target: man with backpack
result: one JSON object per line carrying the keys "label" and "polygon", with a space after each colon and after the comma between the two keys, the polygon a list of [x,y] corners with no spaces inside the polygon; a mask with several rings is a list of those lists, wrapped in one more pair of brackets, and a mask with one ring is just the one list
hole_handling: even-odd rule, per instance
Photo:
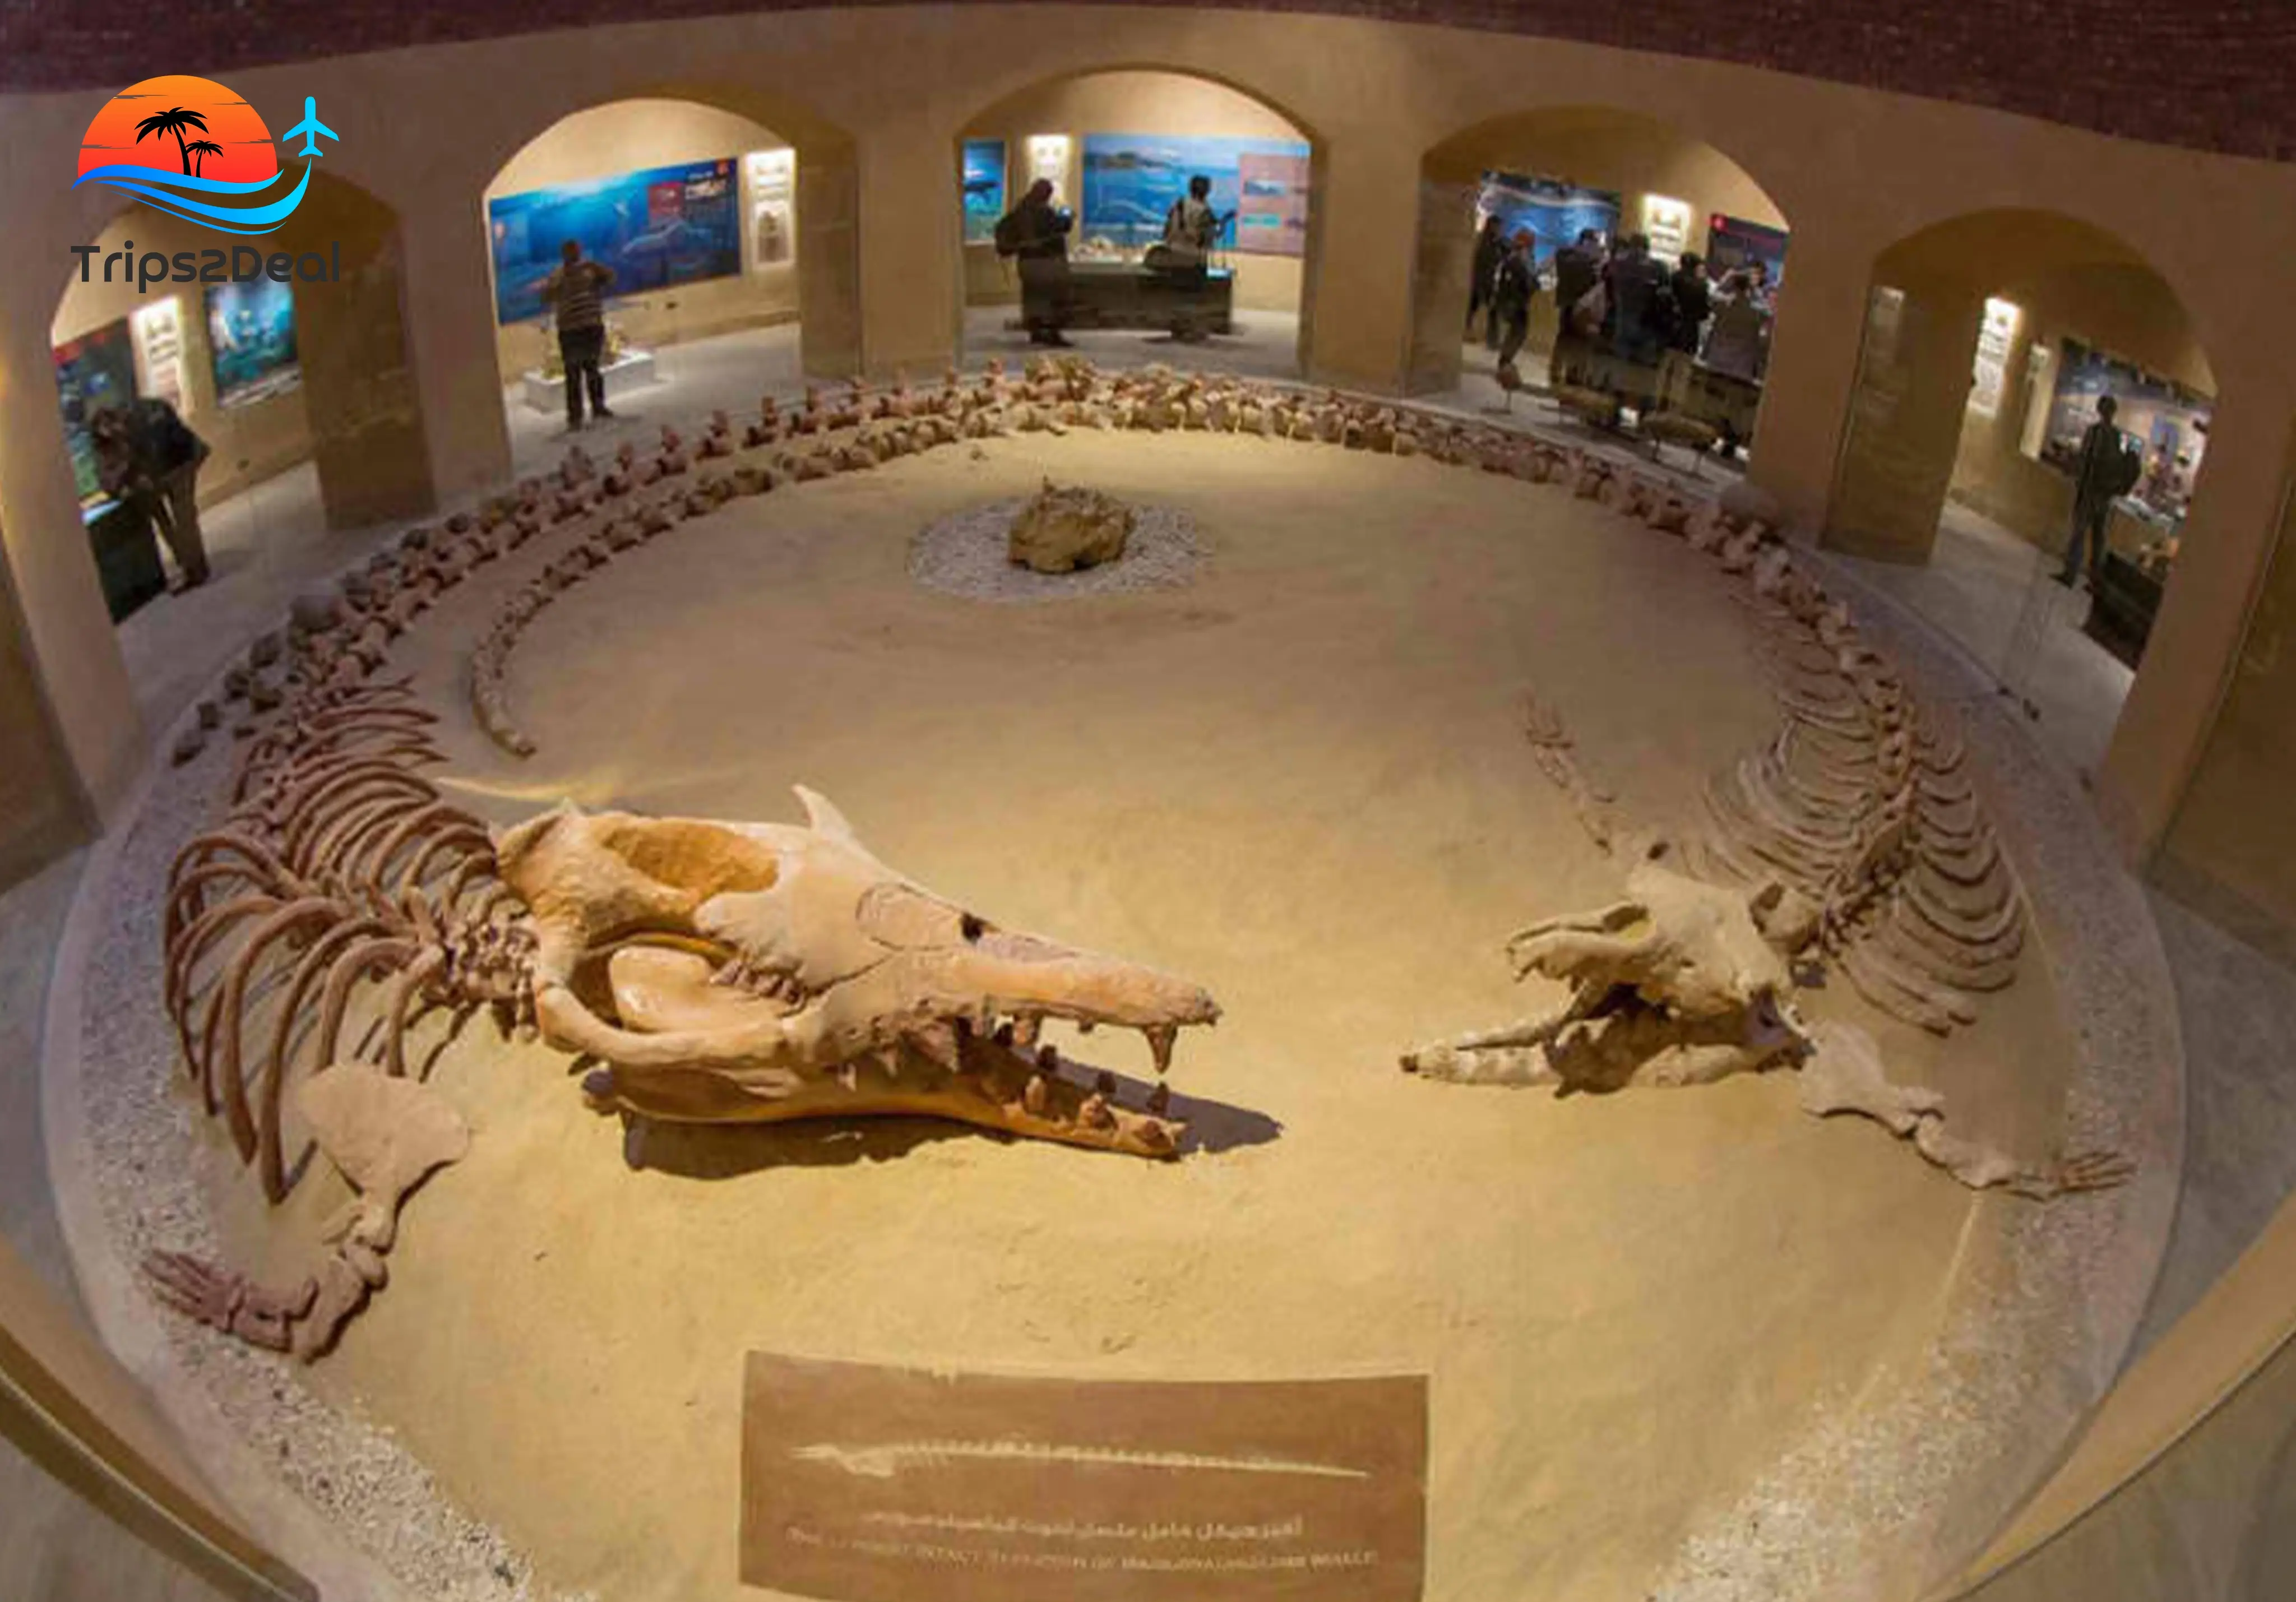
{"label": "man with backpack", "polygon": [[179,590],[204,585],[210,575],[196,499],[196,479],[211,448],[184,423],[171,404],[157,397],[140,397],[123,410],[106,409],[93,419],[90,430],[103,489],[154,526],[173,556],[180,575]]}
{"label": "man with backpack", "polygon": [[1527,336],[1530,308],[1536,287],[1534,236],[1527,230],[1518,228],[1507,241],[1505,252],[1495,273],[1491,294],[1490,324],[1501,339],[1496,359],[1503,386],[1512,389],[1520,383],[1519,374],[1511,382],[1505,374],[1512,370]]}
{"label": "man with backpack", "polygon": [[1073,219],[1069,213],[1053,206],[1053,183],[1040,177],[996,226],[994,239],[999,257],[1017,259],[1022,294],[1022,316],[1033,343],[1055,347],[1070,343],[1060,331],[1064,319],[1068,279],[1068,236]]}
{"label": "man with backpack", "polygon": [[1599,234],[1592,229],[1581,229],[1575,242],[1558,251],[1552,260],[1559,325],[1550,361],[1550,384],[1556,387],[1577,381],[1592,336],[1579,326],[1579,310],[1586,299],[1601,283],[1603,261]]}
{"label": "man with backpack", "polygon": [[2113,423],[2118,403],[2109,395],[2097,401],[2097,419],[2085,432],[2074,466],[2075,484],[2072,530],[2057,581],[2071,588],[2085,573],[2094,588],[2107,546],[2107,525],[2112,501],[2135,485],[2142,472],[2141,456],[2125,448],[2120,430]]}

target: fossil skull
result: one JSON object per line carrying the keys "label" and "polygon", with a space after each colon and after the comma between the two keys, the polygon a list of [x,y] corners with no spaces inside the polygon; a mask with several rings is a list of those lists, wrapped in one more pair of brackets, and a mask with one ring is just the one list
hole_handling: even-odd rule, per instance
{"label": "fossil skull", "polygon": [[1215,1023],[1219,1009],[1203,988],[1141,965],[1000,927],[882,865],[825,799],[800,787],[808,826],[715,822],[560,809],[500,834],[495,846],[504,880],[529,908],[537,941],[532,982],[537,1024],[550,1043],[607,1064],[588,1084],[594,1099],[647,1117],[688,1121],[754,1121],[892,1113],[951,1118],[1040,1138],[1159,1157],[1175,1155],[1181,1125],[1163,1116],[1168,1098],[1160,1083],[1139,1111],[1119,1105],[1114,1076],[1102,1072],[1088,1088],[1062,1074],[1060,1056],[1036,1040],[1043,1019],[1140,1029],[1162,1074],[1180,1028]]}
{"label": "fossil skull", "polygon": [[1507,944],[1517,978],[1541,976],[1570,987],[1564,1004],[1542,1016],[1409,1053],[1402,1066],[1433,1078],[1560,1083],[1566,1089],[1614,1089],[1628,1083],[1673,1084],[1701,1082],[1769,1065],[1804,1050],[1808,1035],[1792,1003],[1794,979],[1790,953],[1807,939],[1810,912],[1791,893],[1773,885],[1753,894],[1710,883],[1677,870],[1668,844],[1652,840],[1637,851],[1623,899],[1595,911],[1547,919],[1518,932]]}

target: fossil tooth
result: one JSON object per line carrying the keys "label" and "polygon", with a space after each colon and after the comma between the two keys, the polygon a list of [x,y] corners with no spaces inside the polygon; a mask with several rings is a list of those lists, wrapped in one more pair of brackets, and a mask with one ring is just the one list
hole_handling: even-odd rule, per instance
{"label": "fossil tooth", "polygon": [[1079,1034],[1089,1035],[1094,1031],[1095,1025],[1094,1021],[1086,1019],[1077,1022],[1076,1027]]}
{"label": "fossil tooth", "polygon": [[1016,1015],[1011,1024],[1011,1038],[1014,1044],[1024,1050],[1037,1045],[1042,1022],[1041,1015],[1030,1013]]}
{"label": "fossil tooth", "polygon": [[1177,1027],[1172,1023],[1147,1026],[1144,1031],[1151,1046],[1156,1072],[1160,1076],[1168,1072],[1177,1032]]}
{"label": "fossil tooth", "polygon": [[907,1038],[920,1053],[939,1066],[952,1072],[960,1071],[962,1064],[962,1043],[956,1027],[947,1022],[939,1022],[912,1031]]}
{"label": "fossil tooth", "polygon": [[1146,1109],[1152,1116],[1162,1118],[1168,1113],[1171,1100],[1171,1092],[1168,1084],[1160,1081],[1151,1090],[1145,1101]]}
{"label": "fossil tooth", "polygon": [[1048,1044],[1038,1047],[1036,1054],[1037,1067],[1041,1073],[1056,1076],[1061,1064],[1061,1059],[1056,1049]]}
{"label": "fossil tooth", "polygon": [[1095,1094],[1105,1099],[1113,1100],[1117,1093],[1117,1082],[1113,1073],[1104,1070],[1098,1073],[1095,1081]]}

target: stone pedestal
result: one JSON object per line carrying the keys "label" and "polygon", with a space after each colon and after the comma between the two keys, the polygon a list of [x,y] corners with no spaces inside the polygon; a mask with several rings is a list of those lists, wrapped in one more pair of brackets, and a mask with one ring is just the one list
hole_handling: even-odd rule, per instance
{"label": "stone pedestal", "polygon": [[[610,406],[630,392],[652,387],[661,382],[653,355],[648,351],[625,350],[619,357],[601,368],[605,397]],[[526,407],[546,414],[562,411],[565,402],[564,376],[551,377],[537,370],[529,370],[522,375],[522,398]]]}

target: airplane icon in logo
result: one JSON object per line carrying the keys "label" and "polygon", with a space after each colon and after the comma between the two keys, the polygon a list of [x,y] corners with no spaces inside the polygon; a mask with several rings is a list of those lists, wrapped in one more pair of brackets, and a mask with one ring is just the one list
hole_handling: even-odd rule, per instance
{"label": "airplane icon in logo", "polygon": [[324,153],[317,146],[317,137],[339,141],[340,136],[318,120],[316,114],[316,97],[306,96],[303,119],[282,134],[283,142],[291,141],[299,136],[304,139],[304,149],[288,152],[291,156],[299,155],[307,160],[322,157]]}

